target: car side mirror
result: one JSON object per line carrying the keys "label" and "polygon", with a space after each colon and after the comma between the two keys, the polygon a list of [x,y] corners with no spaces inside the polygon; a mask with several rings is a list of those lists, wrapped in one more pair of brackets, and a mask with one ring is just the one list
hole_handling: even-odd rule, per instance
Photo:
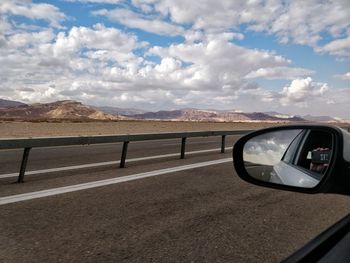
{"label": "car side mirror", "polygon": [[238,140],[234,146],[233,153],[233,160],[235,169],[237,173],[243,180],[257,185],[293,191],[310,193],[327,192],[346,194],[350,194],[350,168],[350,136],[348,132],[337,127],[316,125],[291,125],[287,126],[276,127],[260,130],[249,134]]}

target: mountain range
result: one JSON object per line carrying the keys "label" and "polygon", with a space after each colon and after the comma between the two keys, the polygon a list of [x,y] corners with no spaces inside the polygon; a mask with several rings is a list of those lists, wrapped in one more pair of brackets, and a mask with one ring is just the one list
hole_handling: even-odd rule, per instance
{"label": "mountain range", "polygon": [[230,111],[218,110],[184,109],[152,112],[148,112],[144,110],[131,108],[105,107],[89,106],[77,101],[70,100],[58,101],[50,103],[43,103],[27,104],[15,101],[0,99],[0,119],[40,120],[38,119],[49,120],[55,120],[59,119],[70,120],[156,120],[183,121],[194,121],[217,122],[309,122],[323,122],[332,123],[349,122],[341,119],[325,116],[313,116],[309,115],[303,116],[293,116],[276,112],[255,112],[249,113],[231,110]]}
{"label": "mountain range", "polygon": [[79,102],[68,100],[63,101],[59,101],[51,103],[37,103],[29,105],[25,104],[16,104],[16,102],[11,103],[8,101],[4,103],[0,104],[0,119],[16,119],[33,120],[37,120],[44,119],[42,120],[53,119],[82,120],[118,120],[126,118],[121,116],[108,114],[83,104]]}
{"label": "mountain range", "polygon": [[302,118],[293,116],[288,118],[281,118],[273,116],[260,112],[248,113],[229,111],[225,112],[221,111],[204,110],[196,109],[182,109],[184,110],[163,111],[153,112],[149,112],[141,114],[137,114],[128,116],[137,119],[167,120],[192,121],[206,121],[219,122],[250,121],[269,121],[273,122],[284,121],[305,121]]}
{"label": "mountain range", "polygon": [[8,100],[2,99],[0,97],[0,108],[8,108],[12,107],[23,106],[27,104],[21,102]]}
{"label": "mountain range", "polygon": [[101,107],[95,106],[90,106],[108,114],[115,115],[121,115],[128,116],[138,114],[142,114],[147,112],[144,110],[132,108],[124,108],[105,106],[99,106]]}

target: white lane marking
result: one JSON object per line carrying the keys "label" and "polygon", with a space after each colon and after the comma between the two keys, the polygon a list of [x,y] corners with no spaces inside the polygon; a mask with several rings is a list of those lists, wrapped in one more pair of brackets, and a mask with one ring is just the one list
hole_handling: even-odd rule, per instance
{"label": "white lane marking", "polygon": [[10,196],[0,197],[0,205],[3,205],[18,202],[34,199],[56,195],[88,189],[131,181],[160,175],[182,171],[192,169],[213,165],[229,162],[232,162],[232,158],[218,159],[220,160],[209,161],[187,165],[157,170],[153,171],[115,178],[102,180],[79,184],[63,187],[54,188],[45,190],[15,195]]}
{"label": "white lane marking", "polygon": [[[63,171],[73,170],[80,169],[96,167],[111,165],[118,164],[120,163],[119,159],[118,161],[111,161],[95,163],[79,165],[62,167],[46,169],[30,171],[25,172],[26,175],[30,175],[48,173]],[[181,154],[177,153],[170,153],[172,154],[159,155],[129,159],[126,160],[127,163],[131,162],[135,162],[139,161],[157,159],[171,157],[179,156]],[[195,151],[187,152],[186,155],[190,155],[194,154],[210,152],[220,151],[220,148],[215,148],[217,149],[212,149]],[[4,174],[0,175],[0,179],[6,178],[17,177],[19,173],[7,173],[9,174]],[[233,147],[226,147],[225,150],[229,150]]]}

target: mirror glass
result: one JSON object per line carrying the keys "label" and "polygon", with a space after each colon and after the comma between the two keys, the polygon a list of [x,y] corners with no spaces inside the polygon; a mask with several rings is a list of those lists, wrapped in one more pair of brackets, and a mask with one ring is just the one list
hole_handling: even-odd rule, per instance
{"label": "mirror glass", "polygon": [[326,131],[306,129],[292,129],[269,132],[256,136],[247,141],[243,150],[243,157],[245,168],[249,175],[259,180],[272,183],[307,188],[313,188],[320,182],[328,167],[331,159],[333,144],[332,134]]}

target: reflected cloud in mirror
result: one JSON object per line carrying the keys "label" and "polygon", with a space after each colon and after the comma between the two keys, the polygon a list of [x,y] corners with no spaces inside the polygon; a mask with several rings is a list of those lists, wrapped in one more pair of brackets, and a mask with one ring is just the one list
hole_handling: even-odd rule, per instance
{"label": "reflected cloud in mirror", "polygon": [[254,137],[247,141],[244,147],[243,156],[245,168],[250,176],[262,181],[293,186],[308,188],[315,187],[320,181],[328,168],[332,153],[332,135],[328,132],[305,129],[292,129],[270,132]]}

